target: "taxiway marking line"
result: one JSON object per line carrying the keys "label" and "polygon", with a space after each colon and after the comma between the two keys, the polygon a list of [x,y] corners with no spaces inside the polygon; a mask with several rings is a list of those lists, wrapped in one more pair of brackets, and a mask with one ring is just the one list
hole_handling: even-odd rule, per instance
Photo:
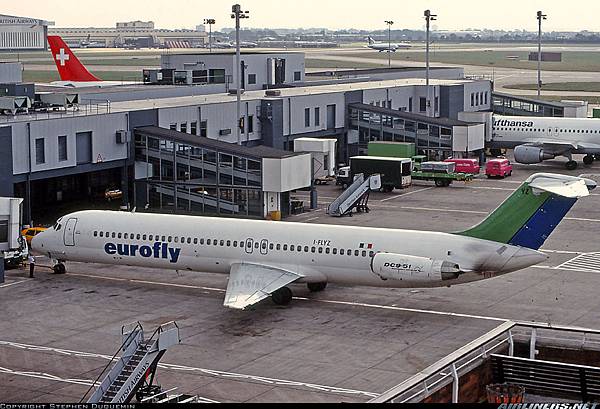
{"label": "taxiway marking line", "polygon": [[[329,393],[352,395],[362,395],[370,397],[376,397],[380,394],[369,392],[317,384],[251,375],[180,365],[175,364],[159,363],[158,367],[177,371],[190,372],[199,372],[205,375],[216,377],[250,380],[272,385],[287,386],[296,386]],[[59,353],[63,355],[70,355],[87,358],[99,358],[111,361],[112,357],[105,355],[79,351],[60,349],[50,347],[19,343],[8,341],[0,341],[0,345],[28,350]],[[52,375],[32,372],[28,372],[29,376],[42,377],[37,375],[45,375],[44,379],[49,379],[66,382],[77,383],[90,382],[86,385],[91,385],[93,381],[59,378]],[[10,373],[15,373],[12,370],[0,367],[0,373],[3,369]]]}
{"label": "taxiway marking line", "polygon": [[436,315],[464,318],[476,319],[492,321],[505,322],[510,321],[507,319],[498,317],[482,316],[469,314],[448,312],[432,310],[418,309],[402,307],[398,307],[393,305],[384,305],[372,304],[357,302],[313,299],[302,297],[292,297],[297,300],[311,301],[329,304],[340,305],[355,306],[367,308],[398,311],[405,312],[411,312],[423,314]]}
{"label": "taxiway marking line", "polygon": [[30,279],[23,279],[25,280],[14,281],[16,282],[0,285],[0,288],[3,288],[19,284],[24,283],[32,280]]}
{"label": "taxiway marking line", "polygon": [[92,278],[102,279],[107,280],[127,282],[145,284],[159,285],[173,287],[185,288],[207,290],[205,291],[225,292],[227,291],[224,289],[207,287],[181,284],[160,282],[144,280],[111,277],[95,275],[78,273],[68,273],[68,275],[73,276],[78,276]]}
{"label": "taxiway marking line", "polygon": [[436,188],[434,187],[426,187],[428,188],[424,188],[417,190],[413,191],[397,195],[396,195],[392,197],[380,200],[380,202],[384,202],[396,199],[400,197],[406,196],[422,192],[430,190]]}
{"label": "taxiway marking line", "polygon": [[[477,214],[486,215],[490,214],[489,212],[479,211],[462,210],[454,209],[431,208],[421,207],[410,207],[405,206],[401,207],[397,207],[400,209],[413,210],[429,211],[440,212],[449,212],[471,214]],[[600,219],[577,218],[575,217],[565,217],[564,220],[577,221],[596,222],[600,222]]]}
{"label": "taxiway marking line", "polygon": [[411,210],[433,211],[438,212],[453,212],[457,213],[476,214],[481,214],[485,215],[489,214],[488,212],[478,211],[461,210],[457,209],[445,209],[435,208],[417,207],[401,206],[400,209]]}
{"label": "taxiway marking line", "polygon": [[550,253],[561,254],[577,255],[581,254],[585,254],[584,252],[572,251],[554,250],[540,249],[539,251]]}
{"label": "taxiway marking line", "polygon": [[321,217],[314,217],[307,219],[303,220],[303,222],[309,222],[314,221],[319,219]]}
{"label": "taxiway marking line", "polygon": [[50,380],[68,383],[89,386],[95,385],[96,386],[100,385],[99,381],[95,383],[93,380],[75,379],[64,378],[54,375],[47,373],[40,372],[22,371],[14,370],[4,367],[0,367],[0,373],[3,373],[11,375],[23,376],[41,379]]}

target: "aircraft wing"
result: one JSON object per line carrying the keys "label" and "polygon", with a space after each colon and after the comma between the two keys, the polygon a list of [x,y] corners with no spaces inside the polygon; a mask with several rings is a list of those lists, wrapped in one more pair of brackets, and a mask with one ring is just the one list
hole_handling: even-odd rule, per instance
{"label": "aircraft wing", "polygon": [[581,153],[600,153],[600,144],[592,143],[588,142],[572,141],[548,140],[536,140],[532,141],[527,141],[524,145],[540,147],[545,150],[544,151],[558,155],[562,154],[568,151],[575,150]]}
{"label": "aircraft wing", "polygon": [[268,297],[277,290],[303,277],[296,273],[286,270],[265,265],[245,263],[232,264],[224,302],[224,306],[234,309],[238,309],[242,310],[259,302]]}
{"label": "aircraft wing", "polygon": [[544,150],[555,151],[564,151],[570,148],[574,149],[578,149],[579,145],[578,141],[571,141],[549,140],[536,140],[534,141],[529,141],[524,145],[534,146],[544,148]]}

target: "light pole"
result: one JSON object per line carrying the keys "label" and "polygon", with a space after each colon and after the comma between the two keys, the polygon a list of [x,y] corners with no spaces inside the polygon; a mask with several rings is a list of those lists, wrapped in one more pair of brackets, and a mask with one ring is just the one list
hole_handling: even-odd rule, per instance
{"label": "light pole", "polygon": [[425,10],[424,15],[426,22],[426,81],[427,103],[427,111],[428,115],[430,114],[429,109],[431,105],[430,98],[430,91],[429,87],[430,79],[430,59],[429,55],[430,45],[430,22],[436,20],[437,15],[431,14],[431,10]]}
{"label": "light pole", "polygon": [[391,68],[391,27],[394,23],[394,22],[390,20],[386,20],[385,22],[388,26],[388,67]]}
{"label": "light pole", "polygon": [[212,53],[212,25],[216,23],[215,19],[210,18],[208,19],[204,19],[204,24],[208,24],[209,26],[209,52]]}
{"label": "light pole", "polygon": [[240,50],[240,19],[249,18],[249,11],[242,11],[241,7],[238,3],[232,6],[232,11],[231,18],[236,19],[236,75],[237,79],[236,94],[236,109],[237,115],[236,132],[238,145],[241,145],[241,127],[243,123],[241,119],[241,73]]}
{"label": "light pole", "polygon": [[542,20],[547,20],[547,15],[543,14],[541,10],[537,12],[538,26],[538,62],[537,67],[538,73],[537,90],[537,94],[539,98],[541,95],[542,80],[541,79],[541,67],[542,55],[541,51],[542,31]]}

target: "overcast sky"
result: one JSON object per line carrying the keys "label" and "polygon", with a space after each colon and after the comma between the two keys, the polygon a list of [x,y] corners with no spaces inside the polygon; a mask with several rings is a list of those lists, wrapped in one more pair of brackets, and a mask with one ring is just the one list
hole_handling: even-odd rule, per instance
{"label": "overcast sky", "polygon": [[[244,0],[239,3],[249,11],[251,18],[243,21],[243,26],[276,28],[323,27],[334,29],[348,28],[367,29],[385,28],[384,20],[391,19],[395,21],[394,28],[422,29],[422,11],[427,8],[439,16],[436,24],[439,30],[475,28],[522,29],[533,31],[537,29],[535,15],[538,9],[549,15],[544,30],[575,31],[583,30],[600,31],[600,0],[507,0],[493,1],[471,0],[252,0]],[[211,17],[217,20],[216,28],[232,27],[230,12],[233,1],[213,0],[94,0],[31,0],[20,2],[4,2],[0,14],[34,17],[54,21],[57,27],[113,27],[116,21],[153,20],[158,28],[194,28],[196,24],[201,24],[204,18]]]}

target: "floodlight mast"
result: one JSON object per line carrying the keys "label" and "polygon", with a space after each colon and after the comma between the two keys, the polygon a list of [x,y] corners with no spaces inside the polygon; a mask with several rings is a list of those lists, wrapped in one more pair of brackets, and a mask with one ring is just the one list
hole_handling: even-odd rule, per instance
{"label": "floodlight mast", "polygon": [[236,75],[237,79],[236,92],[236,105],[237,119],[236,128],[237,144],[241,146],[241,125],[245,126],[245,121],[241,121],[241,73],[240,50],[240,19],[249,18],[249,11],[243,11],[239,4],[232,5],[232,11],[231,18],[236,20]]}
{"label": "floodlight mast", "polygon": [[204,24],[208,24],[209,26],[209,52],[212,53],[212,25],[215,24],[216,20],[212,18],[207,18],[209,19],[204,19]]}
{"label": "floodlight mast", "polygon": [[394,22],[390,20],[386,20],[385,22],[388,26],[388,51],[387,49],[388,55],[388,67],[391,68],[391,27],[394,23]]}
{"label": "floodlight mast", "polygon": [[426,81],[427,103],[427,113],[430,117],[430,109],[431,105],[430,96],[430,55],[430,22],[437,20],[437,15],[431,13],[429,9],[424,11],[424,17],[426,21]]}
{"label": "floodlight mast", "polygon": [[542,34],[542,21],[547,19],[547,15],[543,14],[542,10],[537,12],[538,28],[538,54],[537,58],[538,62],[537,67],[538,72],[537,91],[537,96],[540,97],[541,95],[542,80],[541,79],[541,68],[542,54],[541,50]]}

